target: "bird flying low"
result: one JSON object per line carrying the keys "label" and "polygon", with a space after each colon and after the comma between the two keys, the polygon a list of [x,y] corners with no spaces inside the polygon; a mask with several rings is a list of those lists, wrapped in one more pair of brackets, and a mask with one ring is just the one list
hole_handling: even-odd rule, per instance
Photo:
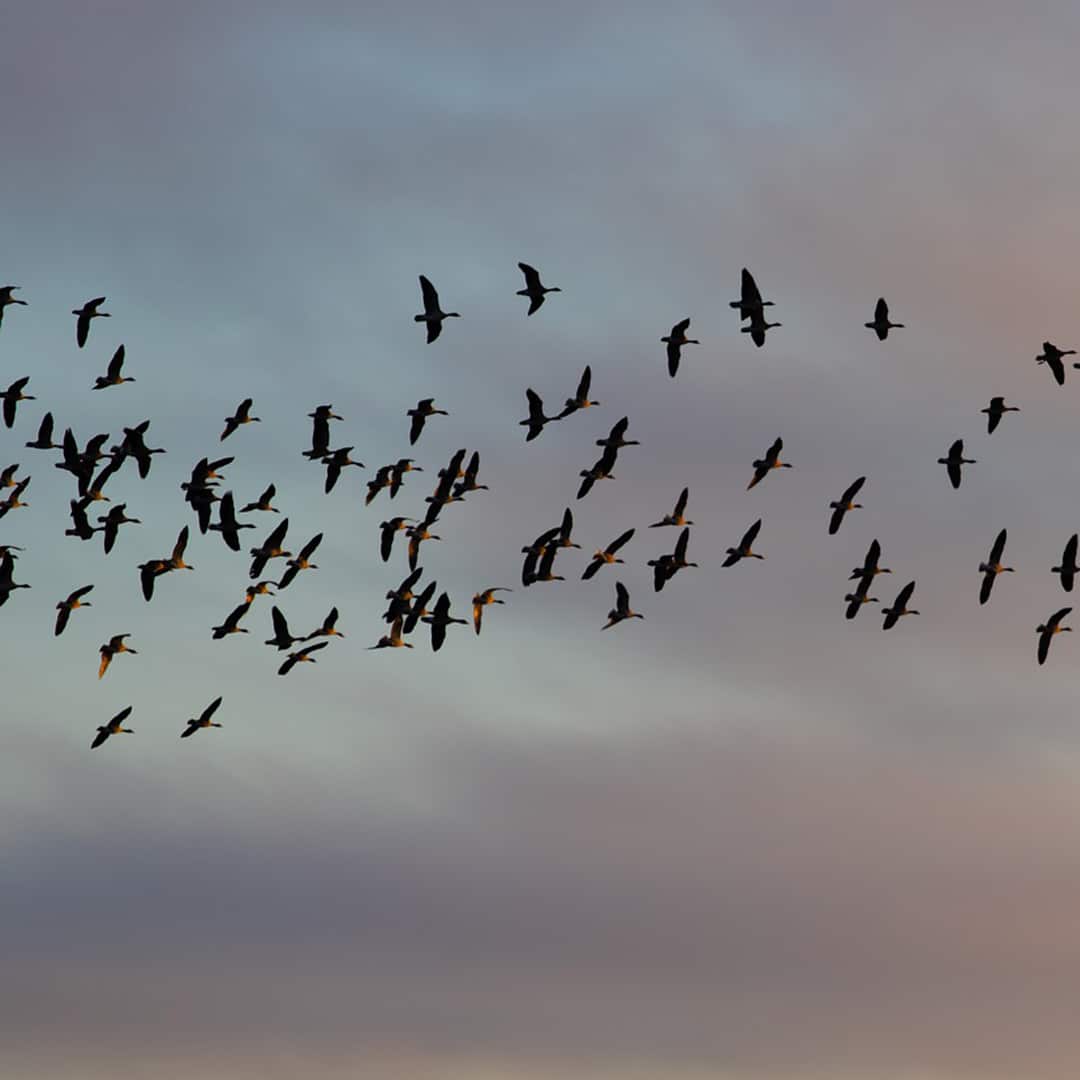
{"label": "bird flying low", "polygon": [[527,316],[532,316],[542,305],[548,293],[561,292],[560,287],[546,287],[542,285],[538,271],[528,264],[519,261],[518,266],[525,278],[525,288],[517,291],[516,295],[528,297],[530,301],[530,305],[527,311]]}
{"label": "bird flying low", "polygon": [[433,342],[440,336],[443,321],[450,317],[460,317],[458,312],[442,312],[437,291],[430,281],[423,275],[419,275],[419,282],[421,287],[424,312],[415,316],[413,321],[426,323],[428,344]]}

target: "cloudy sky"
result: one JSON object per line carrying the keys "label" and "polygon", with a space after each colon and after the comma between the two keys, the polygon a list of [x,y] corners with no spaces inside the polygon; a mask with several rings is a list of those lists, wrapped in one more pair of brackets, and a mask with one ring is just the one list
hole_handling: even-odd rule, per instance
{"label": "cloudy sky", "polygon": [[[1079,15],[1069,4],[688,3],[162,3],[56,1],[8,6],[0,44],[3,221],[0,280],[24,287],[0,328],[0,383],[32,376],[13,431],[0,430],[0,466],[19,460],[30,505],[0,521],[0,542],[23,545],[16,592],[1,612],[4,748],[0,769],[0,1072],[33,1080],[232,1080],[369,1076],[408,1080],[940,1080],[1075,1077],[1080,1051],[1080,745],[1073,709],[1080,642],[1059,637],[1044,668],[1035,665],[1035,625],[1068,600],[1049,571],[1075,529],[1080,372],[1059,389],[1034,361],[1043,340],[1080,345],[1075,299]],[[231,437],[226,486],[247,502],[273,480],[294,548],[323,530],[317,564],[279,598],[296,633],[315,627],[336,603],[345,637],[281,680],[266,598],[257,599],[247,634],[214,643],[208,631],[242,598],[248,563],[214,536],[192,536],[193,573],[167,576],[146,605],[135,566],[167,552],[191,514],[178,489],[196,459],[217,453],[221,421],[249,394],[262,421]],[[485,491],[446,509],[422,563],[462,610],[483,586],[516,586],[475,635],[453,627],[444,650],[365,651],[382,633],[383,594],[406,574],[403,551],[378,561],[377,524],[391,513],[420,513],[435,472],[458,447],[480,450]],[[151,418],[148,442],[165,448],[146,483],[126,468],[107,489],[137,517],[111,554],[63,535],[72,485],[47,453],[23,448],[46,408],[81,439]],[[911,578],[919,614],[883,635],[877,608],[845,621],[846,576],[876,536],[892,574],[873,590],[885,603]],[[521,589],[519,550],[570,506],[583,551],[558,556],[563,581]],[[429,395],[451,413],[428,424],[401,496],[363,507],[364,480],[408,451],[406,409]],[[331,434],[365,463],[324,496],[321,469],[303,460],[313,407],[330,401],[345,418]],[[657,596],[645,561],[671,549],[675,530],[647,530],[687,485],[695,562]],[[526,386],[557,407],[589,363],[599,405],[523,444]],[[749,265],[783,325],[756,350],[729,307]],[[583,502],[573,497],[599,437],[623,414],[639,442]],[[462,317],[429,347],[416,324],[421,272]],[[977,565],[1004,526],[1011,574],[980,609]],[[579,582],[588,553],[633,525],[626,565]],[[747,493],[751,462],[780,434],[792,467]],[[672,381],[658,338],[686,315],[697,338]],[[759,516],[764,560],[721,570],[724,550]],[[564,289],[527,320],[517,260]],[[863,508],[827,537],[828,502],[864,473]],[[69,310],[104,293],[110,313],[78,351]],[[646,618],[600,634],[618,577]],[[89,582],[93,604],[53,639],[54,603]],[[954,492],[936,460],[958,436],[976,462]],[[95,727],[129,704],[135,733],[89,753]],[[906,328],[881,345],[863,326],[881,294]],[[98,645],[123,631],[139,651],[96,679]],[[186,720],[220,694],[223,728],[178,741]],[[90,393],[119,342],[135,384]],[[988,438],[980,411],[996,393],[1022,408]]]}

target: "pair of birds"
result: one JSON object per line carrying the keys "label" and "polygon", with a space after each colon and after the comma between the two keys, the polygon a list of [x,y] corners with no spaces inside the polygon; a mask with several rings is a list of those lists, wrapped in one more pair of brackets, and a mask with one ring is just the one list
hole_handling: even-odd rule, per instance
{"label": "pair of birds", "polygon": [[547,424],[564,419],[576,411],[601,405],[599,401],[590,399],[591,381],[591,365],[587,365],[578,383],[574,396],[566,399],[563,410],[555,416],[546,416],[543,400],[531,387],[526,389],[528,416],[519,422],[519,426],[527,427],[526,442],[534,440],[543,430]]}
{"label": "pair of birds", "polygon": [[[122,733],[134,733],[134,729],[122,726],[134,710],[132,706],[127,706],[117,714],[106,724],[97,727],[97,734],[91,744],[91,749],[98,748],[114,735]],[[179,737],[184,738],[189,737],[199,730],[212,727],[221,728],[222,724],[211,719],[224,699],[220,696],[203,710],[199,717],[190,719]]]}

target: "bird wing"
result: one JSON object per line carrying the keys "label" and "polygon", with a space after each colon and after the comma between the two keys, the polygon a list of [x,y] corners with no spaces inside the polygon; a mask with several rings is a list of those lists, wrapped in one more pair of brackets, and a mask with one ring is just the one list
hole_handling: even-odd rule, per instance
{"label": "bird wing", "polygon": [[94,587],[93,583],[90,585],[84,586],[72,592],[68,598],[68,603],[79,599],[90,592]]}
{"label": "bird wing", "polygon": [[621,612],[626,612],[629,608],[629,596],[627,588],[620,580],[615,583],[616,597],[616,609]]}
{"label": "bird wing", "polygon": [[879,298],[875,306],[874,315],[874,321],[882,324],[888,321],[888,306],[885,298]]}
{"label": "bird wing", "polygon": [[1078,535],[1074,533],[1068,541],[1064,549],[1062,567],[1075,565],[1078,543]]}
{"label": "bird wing", "polygon": [[66,605],[61,605],[58,611],[54,631],[54,636],[60,636],[67,625],[70,615],[71,608]]}
{"label": "bird wing", "polygon": [[843,494],[840,501],[846,503],[850,502],[859,491],[865,483],[866,476],[860,477],[847,488]]}
{"label": "bird wing", "polygon": [[1005,546],[1007,538],[1007,529],[1002,529],[997,535],[990,552],[989,558],[990,564],[996,564],[1000,562]]}
{"label": "bird wing", "polygon": [[879,541],[875,538],[871,542],[864,560],[863,569],[868,572],[876,567],[880,558],[881,548]]}
{"label": "bird wing", "polygon": [[383,562],[387,562],[391,554],[394,537],[397,531],[391,522],[385,524],[381,531],[380,546],[380,554]]}
{"label": "bird wing", "polygon": [[571,508],[567,507],[564,511],[558,534],[560,540],[565,542],[570,539],[573,528],[573,516]]}
{"label": "bird wing", "polygon": [[985,604],[989,599],[993,585],[997,575],[992,572],[985,572],[983,576],[983,580],[980,587],[979,600],[980,604]]}
{"label": "bird wing", "polygon": [[579,382],[576,393],[577,400],[582,401],[587,400],[591,383],[591,366],[587,365],[584,370]]}
{"label": "bird wing", "polygon": [[281,523],[274,528],[263,545],[265,549],[279,548],[284,540],[289,524],[289,518],[284,518]]}
{"label": "bird wing", "polygon": [[519,261],[518,266],[525,278],[526,289],[533,293],[543,289],[538,272],[534,267]]}
{"label": "bird wing", "polygon": [[947,474],[954,489],[958,489],[961,483],[961,468],[959,463],[954,461],[947,462]]}
{"label": "bird wing", "polygon": [[414,410],[410,426],[409,440],[410,445],[414,445],[418,439],[423,429],[426,419],[426,414],[418,410]]}
{"label": "bird wing", "polygon": [[687,486],[681,492],[674,507],[673,516],[677,518],[681,516],[684,512],[687,504],[689,491]]}
{"label": "bird wing", "polygon": [[907,603],[911,597],[915,587],[915,582],[911,581],[902,588],[893,603],[893,607],[902,609],[906,607]]}
{"label": "bird wing", "polygon": [[1048,654],[1049,647],[1053,634],[1051,626],[1048,624],[1045,629],[1041,632],[1038,643],[1038,647],[1037,658],[1040,665],[1044,664]]}
{"label": "bird wing", "polygon": [[842,503],[834,509],[829,521],[828,531],[829,535],[835,535],[839,528],[846,513],[846,505]]}
{"label": "bird wing", "polygon": [[614,554],[634,536],[635,528],[630,528],[623,533],[605,549],[608,554]]}
{"label": "bird wing", "polygon": [[621,440],[627,430],[629,421],[627,417],[623,417],[612,427],[608,437],[609,441],[617,441]]}
{"label": "bird wing", "polygon": [[91,744],[91,749],[97,748],[105,742],[112,733],[107,727],[98,731],[94,739]]}
{"label": "bird wing", "polygon": [[323,533],[320,532],[313,537],[302,549],[299,556],[299,560],[305,560],[309,558],[319,546],[323,538]]}
{"label": "bird wing", "polygon": [[689,527],[684,527],[677,540],[674,551],[674,557],[675,561],[680,562],[685,561],[686,551],[689,538]]}
{"label": "bird wing", "polygon": [[181,530],[173,549],[172,556],[174,560],[182,559],[189,537],[189,527],[185,525]]}
{"label": "bird wing", "polygon": [[743,268],[741,272],[741,300],[743,305],[760,307],[762,303],[762,298],[754,277],[748,269]]}
{"label": "bird wing", "polygon": [[435,288],[427,277],[421,274],[419,278],[425,314],[431,315],[439,313],[439,300],[437,292]]}
{"label": "bird wing", "polygon": [[120,375],[125,356],[125,347],[122,343],[114,353],[109,363],[107,371],[107,378],[111,380],[117,379]]}
{"label": "bird wing", "polygon": [[589,580],[597,573],[604,563],[603,559],[595,557],[593,559],[585,569],[582,575],[582,580]]}
{"label": "bird wing", "polygon": [[279,639],[283,641],[292,637],[289,631],[286,618],[279,608],[275,605],[271,610],[272,620],[275,638]]}
{"label": "bird wing", "polygon": [[759,533],[762,523],[762,519],[758,519],[745,533],[740,543],[740,547],[743,551],[751,546]]}
{"label": "bird wing", "polygon": [[749,490],[756,486],[770,471],[768,464],[764,461],[755,466],[754,474],[746,489]]}
{"label": "bird wing", "polygon": [[585,497],[592,488],[595,482],[596,477],[594,471],[589,471],[584,477],[577,493],[577,499],[581,499]]}
{"label": "bird wing", "polygon": [[1063,385],[1065,380],[1065,370],[1064,365],[1060,357],[1056,352],[1046,352],[1045,357],[1046,363],[1058,385]]}
{"label": "bird wing", "polygon": [[214,714],[222,702],[223,698],[219,696],[209,705],[203,711],[199,718],[199,724],[206,724]]}

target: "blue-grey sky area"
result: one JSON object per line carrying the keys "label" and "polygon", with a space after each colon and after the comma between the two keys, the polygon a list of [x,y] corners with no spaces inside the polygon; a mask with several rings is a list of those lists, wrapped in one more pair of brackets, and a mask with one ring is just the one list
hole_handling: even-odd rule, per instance
{"label": "blue-grey sky area", "polygon": [[[1080,468],[1080,371],[1059,388],[1034,359],[1045,340],[1076,347],[1078,16],[1072,4],[791,3],[150,3],[9,4],[0,24],[1,280],[24,288],[0,327],[0,383],[32,377],[13,430],[0,429],[0,466],[20,461],[29,505],[0,520],[0,542],[21,545],[16,591],[2,610],[0,1073],[29,1080],[238,1080],[369,1076],[411,1080],[890,1080],[1076,1076],[1080,953],[1080,748],[1074,706],[1080,644],[1065,634],[1037,666],[1035,625],[1070,601],[1049,569],[1080,522],[1072,495]],[[317,563],[277,598],[295,632],[308,632],[337,604],[345,637],[280,679],[266,596],[256,600],[244,634],[213,642],[209,632],[243,596],[249,560],[199,532],[178,488],[198,458],[235,454],[223,485],[246,503],[274,481],[293,550],[321,530]],[[437,470],[459,446],[480,451],[482,491],[446,508],[420,562],[462,613],[484,586],[514,586],[476,635],[452,626],[444,649],[365,651],[383,632],[384,593],[406,575],[404,545],[380,562],[377,524],[393,513],[421,515]],[[127,465],[105,491],[144,523],[124,528],[112,554],[64,535],[73,484],[52,453],[24,448],[46,409],[84,440],[150,419],[149,445],[165,447],[145,482]],[[872,590],[885,604],[912,578],[918,614],[883,634],[879,606],[845,620],[847,576],[876,536],[892,573]],[[564,581],[520,587],[521,549],[572,505],[580,550],[558,555]],[[451,413],[431,420],[412,454],[426,470],[364,507],[365,480],[409,451],[406,410],[426,396]],[[342,415],[331,436],[363,462],[325,496],[305,414],[325,402]],[[689,485],[690,568],[656,595],[646,561],[672,549],[676,530],[647,529]],[[598,405],[523,441],[526,386],[557,409],[589,363]],[[783,325],[757,350],[729,306],[748,265]],[[637,440],[585,500],[574,497],[597,440],[624,414]],[[167,574],[145,603],[135,566],[167,553],[186,522],[194,571]],[[420,272],[461,316],[430,346],[416,323]],[[1011,573],[980,608],[978,566],[1002,527]],[[579,581],[589,553],[634,525],[624,565]],[[519,259],[564,290],[526,319]],[[780,435],[792,466],[747,492],[752,463]],[[695,338],[671,380],[659,338],[687,315]],[[760,516],[762,560],[721,569],[724,552]],[[71,308],[104,293],[110,313],[77,349]],[[828,537],[828,505],[860,474],[864,506]],[[53,638],[54,604],[90,582],[93,604]],[[954,491],[936,460],[960,436],[975,463]],[[600,632],[620,579],[645,619]],[[129,704],[133,731],[90,753],[95,727]],[[134,384],[90,392],[121,341]],[[863,326],[883,294],[903,328],[881,343]],[[179,741],[185,722],[220,694],[222,727]],[[97,679],[98,646],[124,631],[136,650]],[[219,444],[222,420],[249,395],[261,419]],[[980,411],[995,394],[1022,408],[989,437]],[[244,547],[264,538],[278,516],[256,513]]]}

